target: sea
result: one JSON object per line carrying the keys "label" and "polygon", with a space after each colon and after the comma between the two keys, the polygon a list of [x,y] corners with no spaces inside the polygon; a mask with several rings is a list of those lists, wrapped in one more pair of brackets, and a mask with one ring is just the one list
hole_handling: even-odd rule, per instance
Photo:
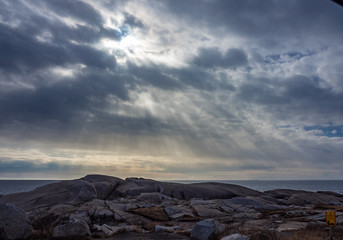
{"label": "sea", "polygon": [[[225,183],[234,184],[250,188],[259,191],[264,191],[276,189],[286,189],[303,190],[315,192],[318,191],[330,191],[338,193],[343,195],[343,180],[222,180],[218,181],[208,180],[174,180],[169,182],[175,182],[187,184],[191,183],[210,182],[218,182]],[[4,195],[13,193],[30,191],[40,186],[60,181],[61,180],[0,180],[0,195]]]}

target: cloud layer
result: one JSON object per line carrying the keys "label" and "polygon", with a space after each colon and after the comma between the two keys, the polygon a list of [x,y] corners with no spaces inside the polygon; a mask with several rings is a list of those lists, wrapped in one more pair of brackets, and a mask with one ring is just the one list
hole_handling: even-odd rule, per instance
{"label": "cloud layer", "polygon": [[132,175],[168,179],[332,179],[342,177],[343,109],[342,64],[343,8],[331,1],[236,1],[230,0],[196,1],[103,1],[47,0],[34,3],[26,0],[10,1],[0,1],[0,154],[0,178],[71,178],[89,173],[102,173],[125,177]]}

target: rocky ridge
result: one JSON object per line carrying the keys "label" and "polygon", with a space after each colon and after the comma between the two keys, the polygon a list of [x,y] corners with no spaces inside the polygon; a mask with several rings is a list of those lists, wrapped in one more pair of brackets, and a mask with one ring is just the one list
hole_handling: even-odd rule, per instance
{"label": "rocky ridge", "polygon": [[294,234],[302,230],[320,229],[325,230],[325,209],[331,209],[336,210],[338,226],[335,228],[342,232],[343,214],[343,195],[331,192],[312,192],[282,189],[260,192],[240,186],[230,184],[214,183],[179,184],[140,178],[128,178],[124,180],[116,177],[97,175],[88,175],[80,179],[59,182],[46,185],[29,192],[11,194],[0,197],[0,239],[98,239],[102,238],[113,239],[224,239],[296,239]]}

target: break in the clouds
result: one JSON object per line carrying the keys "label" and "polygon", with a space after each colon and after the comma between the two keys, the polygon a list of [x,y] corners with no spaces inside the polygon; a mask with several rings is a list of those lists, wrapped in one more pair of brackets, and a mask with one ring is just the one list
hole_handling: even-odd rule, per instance
{"label": "break in the clouds", "polygon": [[74,178],[90,173],[102,173],[121,177],[136,176],[164,179],[336,179],[342,177],[343,135],[343,97],[342,70],[343,8],[330,0],[286,1],[183,0],[159,1],[139,1],[47,0],[41,1],[1,0],[0,8],[0,178]]}

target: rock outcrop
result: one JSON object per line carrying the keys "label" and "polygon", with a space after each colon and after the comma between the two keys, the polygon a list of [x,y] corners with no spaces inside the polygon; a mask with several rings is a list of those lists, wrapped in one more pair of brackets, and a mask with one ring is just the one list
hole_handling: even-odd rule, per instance
{"label": "rock outcrop", "polygon": [[32,229],[31,225],[29,225],[27,218],[24,212],[20,209],[11,204],[0,204],[0,239],[6,240],[17,239],[25,239],[29,237],[32,233]]}
{"label": "rock outcrop", "polygon": [[[89,175],[83,178],[69,181],[63,181],[43,186],[29,192],[12,194],[0,197],[0,239],[47,239],[52,238],[59,239],[82,239],[105,238],[126,239],[133,237],[148,239],[250,239],[276,239],[276,236],[282,235],[283,239],[297,239],[296,232],[325,228],[325,210],[336,210],[338,225],[343,225],[343,196],[332,192],[315,192],[283,189],[260,192],[233,184],[213,183],[181,184],[138,178],[128,178],[124,180],[119,178],[99,175]],[[335,232],[343,231],[337,227]]]}

